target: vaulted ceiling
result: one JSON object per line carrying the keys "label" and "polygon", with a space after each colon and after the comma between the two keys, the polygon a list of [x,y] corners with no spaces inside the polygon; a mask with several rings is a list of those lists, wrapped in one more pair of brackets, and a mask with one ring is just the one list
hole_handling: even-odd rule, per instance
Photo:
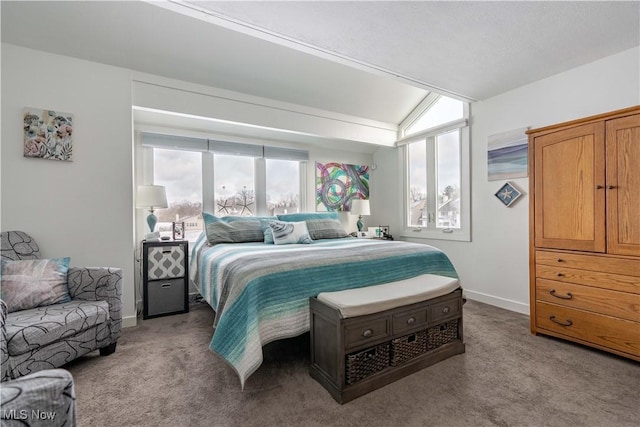
{"label": "vaulted ceiling", "polygon": [[187,1],[147,2],[143,1],[25,2],[1,1],[1,36],[3,42],[272,99],[393,124],[399,124],[431,90],[468,100],[481,100],[566,70],[640,45],[640,2],[550,2],[529,2],[289,1]]}

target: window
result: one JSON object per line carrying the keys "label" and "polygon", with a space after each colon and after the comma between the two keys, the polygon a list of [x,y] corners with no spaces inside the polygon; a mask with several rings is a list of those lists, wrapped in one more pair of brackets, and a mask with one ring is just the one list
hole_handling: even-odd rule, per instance
{"label": "window", "polygon": [[199,236],[204,227],[202,216],[203,210],[218,216],[248,216],[298,212],[305,202],[300,190],[303,186],[306,172],[305,166],[308,155],[307,151],[284,148],[163,135],[142,132],[143,160],[151,163],[150,174],[144,177],[146,182],[166,186],[169,209],[159,209],[155,212],[158,217],[158,231],[166,235],[171,235],[171,221],[185,222],[186,238],[192,242]]}
{"label": "window", "polygon": [[255,187],[254,158],[245,156],[214,154],[214,197],[216,205],[215,216],[222,216],[231,215],[236,216],[252,216],[256,214]]}
{"label": "window", "polygon": [[401,126],[406,136],[398,141],[396,145],[403,146],[405,170],[405,236],[458,240],[470,240],[469,213],[469,136],[466,119],[468,108],[464,102],[437,95],[430,94],[419,107],[419,114],[415,114]]}
{"label": "window", "polygon": [[158,209],[155,213],[158,218],[158,229],[162,234],[171,235],[173,221],[185,223],[185,239],[192,241],[196,239],[203,229],[202,208],[203,193],[202,188],[202,166],[201,154],[197,152],[183,151],[164,149],[153,149],[153,172],[155,184],[165,186],[169,208],[165,209]]}
{"label": "window", "polygon": [[266,159],[266,191],[267,215],[274,215],[299,212],[300,200],[300,164],[298,161],[286,160]]}

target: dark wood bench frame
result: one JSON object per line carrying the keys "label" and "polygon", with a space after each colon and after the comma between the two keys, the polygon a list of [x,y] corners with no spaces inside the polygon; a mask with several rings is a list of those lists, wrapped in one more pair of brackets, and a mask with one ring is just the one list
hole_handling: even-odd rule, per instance
{"label": "dark wood bench frame", "polygon": [[[310,375],[326,389],[336,401],[342,404],[424,368],[455,355],[466,352],[463,340],[462,307],[463,302],[461,289],[440,297],[417,303],[363,316],[343,318],[338,310],[314,298],[310,298],[310,332],[311,358]],[[372,347],[443,323],[458,318],[458,338],[433,350],[427,351],[398,366],[389,366],[354,383],[347,385],[346,372],[346,355]]]}

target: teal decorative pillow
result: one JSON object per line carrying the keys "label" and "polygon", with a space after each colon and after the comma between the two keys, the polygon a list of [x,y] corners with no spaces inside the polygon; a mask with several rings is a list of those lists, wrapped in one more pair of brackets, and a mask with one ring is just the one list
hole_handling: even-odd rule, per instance
{"label": "teal decorative pillow", "polygon": [[335,219],[308,219],[306,222],[310,237],[314,240],[342,238],[351,237],[343,228],[339,220]]}
{"label": "teal decorative pillow", "polygon": [[320,219],[339,219],[338,212],[334,211],[328,212],[308,212],[285,214],[281,214],[277,216],[277,220],[288,222],[296,222],[309,220]]}
{"label": "teal decorative pillow", "polygon": [[69,256],[65,258],[21,260],[13,261],[1,260],[1,277],[0,281],[1,289],[0,293],[3,301],[7,304],[8,312],[11,312],[71,301],[67,284],[67,276],[70,260]]}
{"label": "teal decorative pillow", "polygon": [[247,217],[231,216],[219,218],[205,212],[203,216],[205,224],[205,231],[209,244],[213,245],[221,243],[233,243],[256,242],[264,241],[265,235],[265,230],[268,226],[268,221],[276,220],[276,217]]}
{"label": "teal decorative pillow", "polygon": [[272,228],[267,225],[267,226],[265,230],[264,231],[264,243],[267,244],[273,244],[275,243],[274,240]]}
{"label": "teal decorative pillow", "polygon": [[309,232],[305,221],[293,222],[273,221],[268,224],[272,231],[275,245],[290,244],[308,244],[313,242],[309,235]]}

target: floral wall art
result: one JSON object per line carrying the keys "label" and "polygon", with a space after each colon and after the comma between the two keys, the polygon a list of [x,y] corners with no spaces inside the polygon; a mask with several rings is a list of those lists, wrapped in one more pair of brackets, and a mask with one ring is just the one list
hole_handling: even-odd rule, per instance
{"label": "floral wall art", "polygon": [[369,199],[369,166],[346,164],[333,162],[325,164],[316,162],[316,211],[351,211],[351,201],[354,199]]}
{"label": "floral wall art", "polygon": [[25,108],[23,117],[24,133],[24,157],[71,161],[72,157],[73,114],[33,108]]}

